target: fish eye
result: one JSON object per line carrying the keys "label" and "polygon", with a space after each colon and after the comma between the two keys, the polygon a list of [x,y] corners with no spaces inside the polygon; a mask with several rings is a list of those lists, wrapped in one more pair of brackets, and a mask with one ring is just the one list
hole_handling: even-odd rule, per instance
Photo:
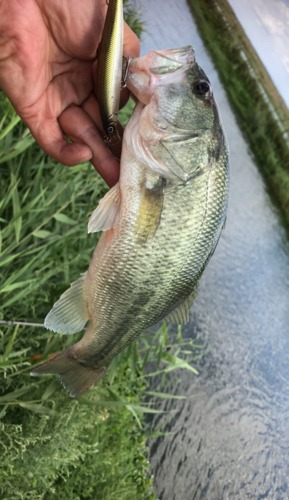
{"label": "fish eye", "polygon": [[193,85],[193,89],[195,93],[198,97],[201,97],[206,98],[210,96],[211,92],[211,87],[209,83],[205,80],[197,80]]}

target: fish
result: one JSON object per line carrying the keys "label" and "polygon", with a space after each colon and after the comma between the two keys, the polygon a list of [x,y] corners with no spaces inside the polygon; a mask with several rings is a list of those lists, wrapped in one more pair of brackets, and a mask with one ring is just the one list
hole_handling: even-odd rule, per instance
{"label": "fish", "polygon": [[102,37],[97,53],[97,59],[95,83],[95,93],[98,101],[101,118],[105,134],[105,141],[108,147],[113,148],[114,145],[120,143],[120,137],[118,129],[118,115],[120,103],[120,96],[122,85],[123,63],[123,33],[124,29],[123,8],[123,0],[109,0]]}
{"label": "fish", "polygon": [[128,69],[127,86],[137,99],[137,104],[124,132],[119,182],[109,190],[90,217],[88,225],[88,232],[102,231],[87,272],[74,282],[55,304],[45,319],[45,326],[56,333],[71,334],[81,331],[88,322],[84,335],[78,342],[48,361],[34,368],[31,375],[57,374],[72,397],[78,396],[99,380],[114,357],[149,327],[164,319],[179,324],[187,323],[200,278],[218,243],[226,217],[229,187],[229,161],[227,145],[209,79],[196,61],[193,48],[189,47],[152,52],[131,61]]}

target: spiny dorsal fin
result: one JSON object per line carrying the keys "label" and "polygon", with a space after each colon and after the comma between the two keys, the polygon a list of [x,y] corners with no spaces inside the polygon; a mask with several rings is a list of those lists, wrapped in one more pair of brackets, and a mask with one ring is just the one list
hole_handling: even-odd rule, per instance
{"label": "spiny dorsal fin", "polygon": [[71,334],[81,331],[84,327],[89,318],[87,309],[84,298],[83,290],[83,286],[86,276],[85,272],[80,278],[71,284],[69,289],[64,292],[48,314],[45,319],[44,324],[46,328],[58,333]]}
{"label": "spiny dorsal fin", "polygon": [[99,231],[106,231],[116,226],[118,222],[119,213],[120,207],[120,194],[119,183],[116,183],[106,194],[100,201],[97,207],[91,215],[88,224],[88,233],[93,233]]}
{"label": "spiny dorsal fin", "polygon": [[190,315],[190,310],[194,299],[196,295],[196,291],[194,290],[183,302],[166,317],[165,316],[165,321],[172,323],[183,325],[187,323],[188,323]]}

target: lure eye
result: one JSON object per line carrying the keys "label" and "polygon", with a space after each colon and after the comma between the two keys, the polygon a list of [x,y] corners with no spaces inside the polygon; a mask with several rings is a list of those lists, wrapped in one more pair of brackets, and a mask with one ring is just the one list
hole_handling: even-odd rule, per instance
{"label": "lure eye", "polygon": [[109,125],[107,128],[107,134],[109,135],[113,135],[115,133],[115,129],[113,125]]}
{"label": "lure eye", "polygon": [[205,80],[200,80],[196,82],[195,82],[193,86],[193,89],[195,93],[198,97],[204,98],[208,98],[211,94],[211,87],[209,83]]}

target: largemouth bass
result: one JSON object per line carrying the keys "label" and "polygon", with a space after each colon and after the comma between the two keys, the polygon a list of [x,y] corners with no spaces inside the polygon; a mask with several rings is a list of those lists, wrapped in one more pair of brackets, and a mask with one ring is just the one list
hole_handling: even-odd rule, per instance
{"label": "largemouth bass", "polygon": [[77,396],[99,379],[113,358],[147,328],[167,316],[176,323],[186,323],[198,281],[218,242],[226,215],[228,192],[228,153],[210,83],[205,74],[195,61],[193,48],[186,48],[150,53],[146,56],[132,60],[129,67],[127,85],[137,98],[138,103],[124,133],[119,182],[102,199],[89,221],[89,232],[103,231],[88,270],[58,300],[46,318],[45,325],[51,330],[68,334],[78,332],[90,321],[82,340],[49,361],[35,368],[31,374],[53,373],[60,376],[64,386],[69,390],[71,396]]}

